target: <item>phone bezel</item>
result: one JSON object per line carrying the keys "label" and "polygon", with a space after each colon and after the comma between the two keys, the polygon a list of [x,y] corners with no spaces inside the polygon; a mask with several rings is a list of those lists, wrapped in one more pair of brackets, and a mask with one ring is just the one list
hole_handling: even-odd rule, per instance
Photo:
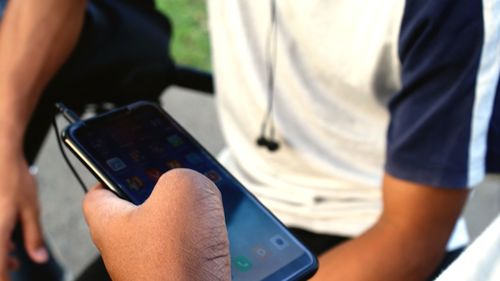
{"label": "phone bezel", "polygon": [[94,176],[119,197],[132,202],[132,199],[121,190],[120,186],[113,182],[112,178],[106,172],[107,169],[102,167],[97,160],[90,155],[90,152],[78,142],[75,132],[85,126],[90,126],[95,122],[100,122],[109,118],[115,118],[121,114],[128,114],[141,107],[152,107],[161,114],[181,133],[188,138],[190,142],[203,152],[231,178],[238,186],[243,193],[291,238],[296,242],[305,253],[283,267],[278,269],[262,281],[271,280],[270,277],[282,275],[278,273],[285,273],[287,268],[295,262],[304,259],[310,260],[310,264],[306,264],[291,275],[286,279],[279,280],[301,280],[306,279],[314,275],[318,267],[318,260],[304,244],[288,230],[286,226],[268,209],[246,188],[209,152],[186,130],[172,117],[159,106],[151,102],[140,101],[132,104],[109,111],[86,120],[81,120],[66,127],[61,134],[64,143],[75,155],[91,172]]}

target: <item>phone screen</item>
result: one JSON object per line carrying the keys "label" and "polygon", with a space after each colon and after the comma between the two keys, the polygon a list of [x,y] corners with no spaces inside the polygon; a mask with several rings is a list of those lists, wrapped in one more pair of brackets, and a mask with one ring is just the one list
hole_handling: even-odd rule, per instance
{"label": "phone screen", "polygon": [[71,125],[65,133],[65,138],[72,140],[75,144],[106,176],[127,199],[136,204],[140,204],[147,199],[158,179],[164,172],[176,168],[190,168],[203,174],[215,183],[221,191],[230,243],[232,280],[294,280],[315,271],[316,261],[312,254],[285,229],[258,201],[179,125],[160,108],[148,103],[137,103],[124,109],[120,109],[108,114]]}

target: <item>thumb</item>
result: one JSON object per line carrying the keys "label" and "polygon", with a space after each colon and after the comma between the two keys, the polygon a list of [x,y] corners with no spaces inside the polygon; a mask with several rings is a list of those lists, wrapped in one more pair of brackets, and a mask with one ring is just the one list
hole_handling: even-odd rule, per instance
{"label": "thumb", "polygon": [[91,189],[86,195],[83,202],[83,212],[94,242],[99,247],[101,239],[105,237],[107,227],[120,220],[120,219],[134,211],[138,207],[131,203],[120,198],[110,191],[102,186],[102,184],[98,184]]}

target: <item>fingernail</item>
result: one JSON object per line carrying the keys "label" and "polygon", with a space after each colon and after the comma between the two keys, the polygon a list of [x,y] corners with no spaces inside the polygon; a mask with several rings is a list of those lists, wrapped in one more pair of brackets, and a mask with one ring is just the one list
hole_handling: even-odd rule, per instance
{"label": "fingernail", "polygon": [[48,253],[46,249],[47,248],[41,247],[34,252],[33,257],[35,261],[35,262],[42,263],[47,262],[49,257]]}

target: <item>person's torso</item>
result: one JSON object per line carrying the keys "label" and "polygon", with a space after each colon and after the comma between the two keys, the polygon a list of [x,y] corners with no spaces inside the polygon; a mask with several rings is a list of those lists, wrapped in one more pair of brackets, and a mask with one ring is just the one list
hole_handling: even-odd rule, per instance
{"label": "person's torso", "polygon": [[[399,87],[399,61],[397,55],[397,43],[404,2],[394,0],[380,1],[276,1],[277,13],[276,22],[277,36],[268,40],[268,33],[271,26],[271,0],[243,1],[209,0],[211,30],[217,86],[217,105],[229,149],[224,161],[243,183],[285,222],[317,231],[354,236],[374,222],[380,211],[380,182],[383,169],[386,129],[388,121],[387,100]],[[269,40],[276,40],[275,90],[272,116],[280,149],[273,153],[256,145],[268,104],[268,82],[270,53]]]}

